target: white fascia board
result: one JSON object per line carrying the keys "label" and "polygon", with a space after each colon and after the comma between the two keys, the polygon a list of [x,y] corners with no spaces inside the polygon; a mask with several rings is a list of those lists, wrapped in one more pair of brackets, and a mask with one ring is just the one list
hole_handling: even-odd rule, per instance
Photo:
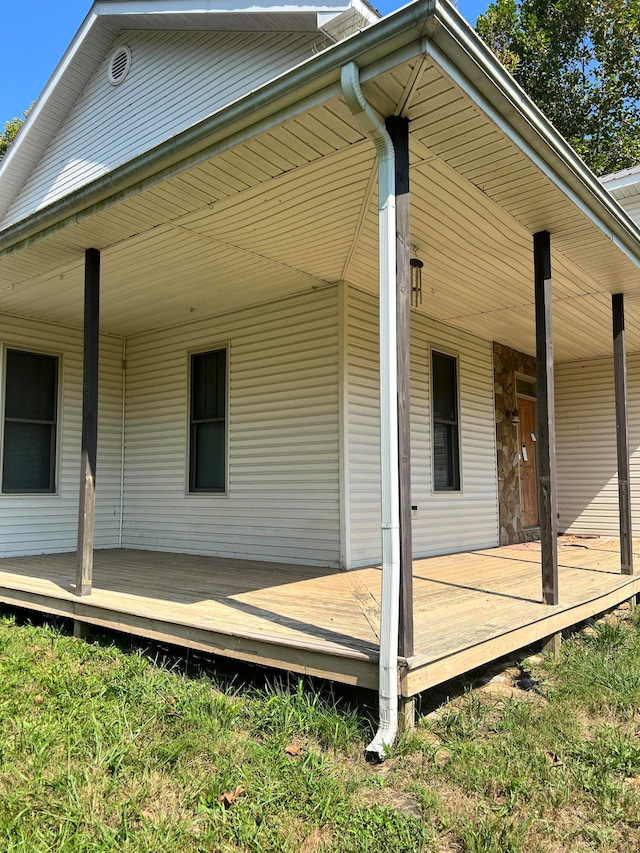
{"label": "white fascia board", "polygon": [[479,107],[580,210],[625,254],[640,268],[640,229],[582,160],[459,13],[447,0],[435,0],[435,12],[424,41],[424,50]]}
{"label": "white fascia board", "polygon": [[615,181],[619,179],[625,179],[629,177],[636,177],[640,178],[640,164],[634,166],[619,170],[613,173],[600,177],[600,181],[604,183]]}
{"label": "white fascia board", "polygon": [[[237,122],[244,127],[243,134],[278,123],[289,110],[303,110],[338,93],[340,65],[355,60],[362,67],[361,79],[370,79],[421,52],[434,60],[575,205],[640,268],[640,230],[537,107],[454,7],[445,0],[417,0],[371,26],[332,46],[183,133],[55,203],[8,227],[0,236],[0,257],[49,231],[61,227],[82,209],[88,215],[99,207],[179,171],[212,154],[217,144],[207,142]],[[418,33],[421,41],[421,49],[413,41]],[[232,144],[233,130],[224,144]]]}
{"label": "white fascia board", "polygon": [[623,174],[616,177],[617,173],[600,178],[600,181],[607,191],[611,192],[623,188],[629,189],[634,188],[634,194],[640,194],[640,170],[635,170],[632,173],[627,171]]}
{"label": "white fascia board", "polygon": [[266,0],[259,2],[255,0],[110,0],[98,0],[94,7],[96,14],[102,16],[153,15],[224,13],[240,13],[245,12],[253,14],[260,13],[330,12],[339,13],[349,8],[352,4],[347,0],[324,0],[319,4],[299,3],[271,3]]}
{"label": "white fascia board", "polygon": [[337,34],[342,21],[346,27],[351,22],[358,31],[363,29],[380,20],[380,16],[367,4],[357,0],[352,0],[345,9],[335,12],[317,12],[317,28],[336,41],[340,38]]}
{"label": "white fascia board", "polygon": [[346,12],[354,12],[362,18],[366,25],[374,23],[381,19],[380,15],[367,4],[357,0],[351,0],[347,2],[341,10],[334,13],[330,12],[318,12],[318,25],[320,29],[332,20],[339,14]]}
{"label": "white fascia board", "polygon": [[30,130],[49,101],[51,97],[98,17],[94,6],[87,16],[54,70],[45,87],[35,102],[24,123],[20,130],[15,142],[8,149],[0,164],[0,180],[20,150]]}

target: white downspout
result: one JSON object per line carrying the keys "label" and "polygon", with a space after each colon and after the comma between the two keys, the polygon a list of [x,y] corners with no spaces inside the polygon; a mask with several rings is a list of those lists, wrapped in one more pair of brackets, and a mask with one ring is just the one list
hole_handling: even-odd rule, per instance
{"label": "white downspout", "polygon": [[398,421],[397,406],[396,273],[395,157],[392,141],[384,126],[364,97],[360,87],[358,65],[350,62],[341,69],[341,83],[346,102],[366,134],[373,140],[377,151],[379,188],[379,324],[380,346],[380,421],[382,578],[379,677],[379,729],[365,752],[383,760],[396,739],[398,723],[398,642],[400,563]]}
{"label": "white downspout", "polygon": [[122,347],[122,392],[121,415],[121,460],[120,483],[119,531],[118,536],[118,547],[122,549],[123,535],[124,501],[125,452],[125,439],[126,433],[125,429],[126,405],[126,338],[123,338]]}

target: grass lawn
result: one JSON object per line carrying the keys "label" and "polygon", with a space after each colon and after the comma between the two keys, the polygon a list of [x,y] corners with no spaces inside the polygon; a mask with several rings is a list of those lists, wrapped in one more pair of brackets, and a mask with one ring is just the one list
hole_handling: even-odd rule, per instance
{"label": "grass lawn", "polygon": [[89,645],[48,626],[19,625],[7,617],[0,621],[0,850],[10,852],[131,851],[261,851],[345,851],[468,851],[504,853],[547,851],[640,851],[640,618],[637,611],[604,621],[564,643],[559,661],[544,657],[511,665],[495,680],[477,689],[450,686],[451,697],[421,719],[415,737],[401,739],[394,757],[375,767],[361,758],[373,724],[365,715],[302,684],[288,688],[244,686],[214,675],[186,673],[184,666],[164,666],[139,652],[123,651],[105,641]]}

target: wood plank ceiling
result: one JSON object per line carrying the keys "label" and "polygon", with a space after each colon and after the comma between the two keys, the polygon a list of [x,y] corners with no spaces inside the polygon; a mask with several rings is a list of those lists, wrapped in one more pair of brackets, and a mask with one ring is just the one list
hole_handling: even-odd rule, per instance
{"label": "wood plank ceiling", "polygon": [[[371,293],[377,290],[377,233],[376,172],[373,146],[362,135],[343,101],[335,99],[202,164],[118,202],[0,260],[0,311],[76,326],[82,323],[83,250],[90,245],[103,250],[103,291],[102,324],[104,331],[127,336],[239,309],[346,280]],[[628,292],[628,349],[640,352],[640,270],[541,173],[445,75],[423,57],[365,85],[365,93],[383,116],[403,109],[411,121],[412,242],[425,265],[423,313],[457,327],[532,353],[534,349],[532,232],[550,229],[553,249],[555,347],[558,360],[573,360],[611,354],[610,292]]]}

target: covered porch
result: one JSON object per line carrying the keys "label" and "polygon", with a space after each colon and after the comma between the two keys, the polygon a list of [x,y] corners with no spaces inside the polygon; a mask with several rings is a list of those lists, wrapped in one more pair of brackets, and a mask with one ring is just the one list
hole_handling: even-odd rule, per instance
{"label": "covered porch", "polygon": [[[640,588],[632,573],[625,353],[640,350],[638,235],[566,145],[512,86],[502,69],[448,5],[423,2],[303,64],[66,197],[57,197],[54,184],[34,214],[6,222],[0,238],[0,341],[59,366],[59,401],[47,421],[50,436],[45,493],[6,499],[4,554],[69,553],[6,557],[0,561],[0,601],[243,660],[373,688],[395,713],[397,681],[405,698],[631,599]],[[554,364],[607,356],[615,353],[615,421],[622,542],[557,545]],[[537,358],[536,442],[542,551],[495,547],[499,539],[492,340]],[[205,359],[216,357],[216,406],[198,413],[193,377]],[[216,430],[215,478],[200,490],[197,433]],[[449,415],[436,412],[434,351],[448,366]],[[395,162],[382,169],[369,131],[382,117]],[[411,561],[413,556],[456,549],[465,553]],[[354,102],[358,91],[370,117],[368,126]],[[389,184],[376,203],[379,172]],[[437,457],[446,476],[435,483]]]}
{"label": "covered porch", "polygon": [[[126,549],[109,549],[95,552],[93,595],[81,598],[74,594],[75,553],[0,559],[0,603],[76,619],[80,623],[124,632],[253,663],[326,678],[371,689],[377,689],[380,615],[380,566],[345,572],[323,568]],[[399,659],[402,695],[411,696],[540,640],[613,607],[640,592],[640,578],[621,574],[618,541],[605,538],[579,540],[562,536],[559,546],[559,580],[562,604],[550,606],[540,602],[540,556],[538,544],[486,549],[413,561],[415,645],[414,656]],[[634,541],[634,553],[640,553],[640,541]]]}

